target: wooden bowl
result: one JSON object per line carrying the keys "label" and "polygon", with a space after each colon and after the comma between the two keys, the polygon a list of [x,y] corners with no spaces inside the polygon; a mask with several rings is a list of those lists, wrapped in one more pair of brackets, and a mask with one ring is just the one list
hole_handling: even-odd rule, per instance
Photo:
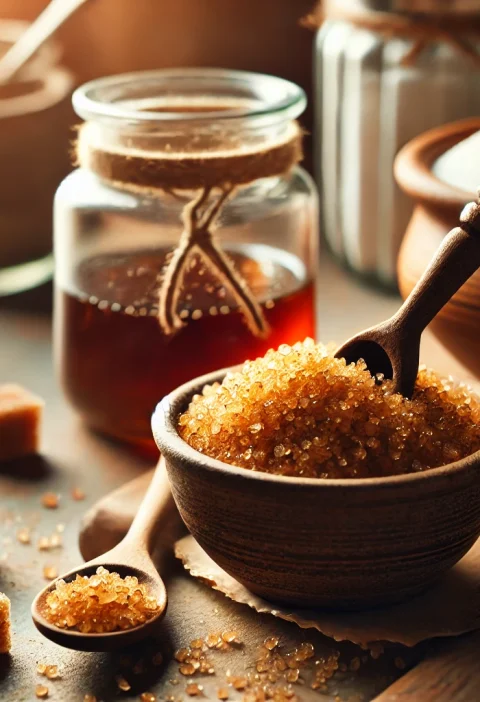
{"label": "wooden bowl", "polygon": [[[452,186],[438,179],[432,172],[432,166],[436,159],[450,148],[480,129],[480,117],[452,123],[426,132],[408,143],[398,154],[395,164],[395,176],[402,189],[414,199],[416,204],[400,250],[398,262],[398,275],[400,291],[404,298],[409,294],[429,263],[447,232],[458,224],[458,217],[464,205],[476,198],[476,194]],[[480,272],[478,270],[440,312],[431,325],[431,329],[450,352],[477,377],[480,377]]]}
{"label": "wooden bowl", "polygon": [[[70,158],[71,127],[73,116],[70,100],[74,79],[70,71],[59,65],[60,50],[58,44],[49,40],[24,67],[14,81],[0,87],[0,296],[13,294],[45,282],[53,274],[52,241],[52,204],[56,188],[71,169]],[[0,20],[0,57],[27,28],[28,23],[10,20]]]}
{"label": "wooden bowl", "polygon": [[185,524],[202,547],[218,565],[253,592],[267,599],[295,605],[345,609],[362,609],[402,600],[424,590],[466,553],[480,534],[480,452],[454,464],[422,473],[384,478],[328,480],[276,476],[229,465],[199,453],[180,438],[176,428],[178,416],[205,384],[222,380],[227,371],[223,370],[196,379],[175,390],[157,406],[151,423],[155,440],[165,459],[174,498]]}

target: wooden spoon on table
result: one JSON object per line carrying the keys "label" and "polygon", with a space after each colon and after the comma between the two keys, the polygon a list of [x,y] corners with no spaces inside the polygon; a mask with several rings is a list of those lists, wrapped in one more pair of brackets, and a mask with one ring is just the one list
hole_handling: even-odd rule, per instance
{"label": "wooden spoon on table", "polygon": [[58,644],[72,649],[86,651],[108,651],[129,645],[147,637],[152,633],[165,613],[167,604],[167,595],[164,583],[153,562],[151,556],[156,540],[157,530],[161,528],[165,514],[171,512],[172,497],[163,459],[160,459],[147,492],[127,534],[119,544],[106,553],[61,576],[67,582],[75,579],[76,575],[92,576],[100,565],[111,571],[115,571],[123,577],[130,575],[136,576],[140,583],[145,584],[150,594],[156,598],[159,606],[158,612],[149,620],[134,628],[104,633],[83,633],[74,629],[63,629],[49,622],[45,615],[47,609],[46,598],[49,592],[54,589],[59,578],[53,581],[40,592],[32,603],[32,618],[37,629],[46,637]]}
{"label": "wooden spoon on table", "polygon": [[383,374],[385,378],[393,378],[395,392],[400,393],[406,397],[412,397],[418,370],[421,334],[441,309],[468,279],[480,266],[480,202],[467,204],[460,215],[460,226],[453,229],[446,236],[431,263],[397,313],[388,320],[353,337],[337,350],[336,357],[343,357],[349,363],[363,359],[372,375]]}
{"label": "wooden spoon on table", "polygon": [[36,52],[78,8],[88,0],[52,0],[43,11],[21,36],[17,41],[4,55],[0,61],[0,84],[4,84],[13,80],[20,70]]}

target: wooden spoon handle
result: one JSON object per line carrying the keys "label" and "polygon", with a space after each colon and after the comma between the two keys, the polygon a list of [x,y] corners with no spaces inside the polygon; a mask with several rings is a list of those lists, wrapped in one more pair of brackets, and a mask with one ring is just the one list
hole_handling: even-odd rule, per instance
{"label": "wooden spoon handle", "polygon": [[424,329],[457,291],[480,266],[480,203],[470,203],[464,209],[460,217],[461,225],[450,231],[446,236],[436,255],[394,318],[395,323],[411,336],[419,339]]}
{"label": "wooden spoon handle", "polygon": [[145,549],[150,555],[156,540],[157,530],[165,524],[166,516],[176,509],[171,492],[164,459],[160,458],[150,484],[139,509],[121,545],[122,546],[128,543],[135,544],[136,549]]}
{"label": "wooden spoon handle", "polygon": [[23,66],[41,46],[44,42],[48,40],[72,13],[88,0],[51,0],[45,9],[7,52],[0,61],[0,83],[6,83],[12,80]]}

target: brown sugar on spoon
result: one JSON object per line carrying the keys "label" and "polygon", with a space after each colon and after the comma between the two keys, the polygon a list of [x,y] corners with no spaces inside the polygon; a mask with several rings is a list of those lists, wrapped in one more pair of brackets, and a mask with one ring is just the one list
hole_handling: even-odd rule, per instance
{"label": "brown sugar on spoon", "polygon": [[394,392],[393,380],[372,377],[363,361],[347,365],[344,359],[336,358],[327,347],[308,339],[291,347],[284,345],[251,362],[247,362],[239,372],[227,374],[221,385],[205,386],[202,395],[195,395],[187,410],[179,418],[179,431],[183,439],[198,451],[232,465],[285,476],[324,478],[363,478],[396,475],[427,470],[456,461],[480,449],[480,400],[465,385],[442,379],[436,373],[423,367],[419,371],[412,399],[408,399]]}
{"label": "brown sugar on spoon", "polygon": [[100,633],[132,628],[149,620],[158,612],[159,606],[155,598],[150,596],[145,585],[140,583],[136,577],[130,576],[123,577],[100,566],[94,575],[88,577],[78,575],[70,583],[59,579],[55,588],[47,595],[44,615],[48,621],[58,627],[78,630],[83,633]]}

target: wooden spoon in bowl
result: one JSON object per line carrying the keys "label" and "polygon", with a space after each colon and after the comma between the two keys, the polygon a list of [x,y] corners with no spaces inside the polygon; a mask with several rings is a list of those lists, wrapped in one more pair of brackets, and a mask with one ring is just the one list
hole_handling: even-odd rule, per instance
{"label": "wooden spoon in bowl", "polygon": [[117,572],[122,577],[129,575],[136,576],[140,583],[145,584],[150,594],[156,598],[159,608],[153,617],[142,624],[130,629],[101,633],[83,633],[74,629],[64,629],[52,624],[45,615],[47,606],[46,599],[49,592],[55,589],[58,578],[43,589],[37,596],[32,604],[32,618],[37,629],[46,637],[58,644],[72,649],[86,651],[108,651],[129,645],[145,638],[152,633],[165,613],[167,604],[167,596],[165,586],[151,558],[157,532],[161,526],[165,512],[170,514],[172,498],[163,459],[161,459],[156,469],[149,487],[130,529],[122,541],[110,551],[61,576],[62,580],[69,581],[75,579],[76,575],[92,576],[100,565],[111,571]]}
{"label": "wooden spoon in bowl", "polygon": [[395,391],[407,397],[412,397],[418,370],[421,334],[441,309],[468,279],[480,266],[480,202],[467,204],[460,215],[460,226],[453,229],[446,236],[431,263],[397,313],[386,321],[354,336],[336,351],[336,357],[344,357],[348,364],[363,359],[372,375],[382,374],[386,378],[393,379]]}
{"label": "wooden spoon in bowl", "polygon": [[8,83],[13,80],[20,70],[37,51],[79,7],[83,5],[88,0],[52,0],[37,18],[27,29],[16,42],[4,55],[0,61],[0,84]]}

